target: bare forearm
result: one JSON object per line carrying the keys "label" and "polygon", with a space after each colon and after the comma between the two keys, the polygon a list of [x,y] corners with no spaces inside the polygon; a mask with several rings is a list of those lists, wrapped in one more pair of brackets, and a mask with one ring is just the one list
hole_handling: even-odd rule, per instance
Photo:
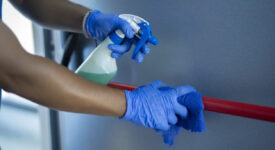
{"label": "bare forearm", "polygon": [[37,103],[56,109],[66,111],[81,113],[87,113],[100,115],[117,116],[122,116],[126,110],[126,99],[123,91],[111,88],[91,82],[80,77],[63,67],[48,59],[32,55],[25,52],[11,31],[1,22],[0,23],[0,87],[8,91],[12,92],[29,99]]}
{"label": "bare forearm", "polygon": [[118,116],[122,116],[125,110],[125,99],[124,92],[119,90],[108,88],[108,87],[93,83],[81,78],[63,67],[58,65],[52,61],[36,56],[28,56],[27,61],[23,66],[20,67],[23,68],[15,71],[13,78],[18,82],[12,82],[12,88],[15,92],[40,104],[60,110],[82,113],[88,113],[102,115]]}
{"label": "bare forearm", "polygon": [[83,18],[85,14],[89,9],[73,3],[66,0],[9,0],[14,6],[26,16],[39,24],[49,28],[65,30],[68,31],[81,33],[82,31],[82,24]]}

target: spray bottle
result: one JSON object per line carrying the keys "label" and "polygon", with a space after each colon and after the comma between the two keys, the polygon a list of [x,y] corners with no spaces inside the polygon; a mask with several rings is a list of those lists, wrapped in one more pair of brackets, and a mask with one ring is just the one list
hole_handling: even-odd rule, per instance
{"label": "spray bottle", "polygon": [[[102,43],[98,45],[82,64],[80,66],[76,71],[75,73],[79,75],[84,78],[97,83],[105,85],[109,83],[116,74],[117,72],[117,68],[116,59],[111,57],[111,55],[112,51],[108,49],[108,45],[111,44],[115,44],[119,45],[124,40],[125,36],[121,30],[116,30],[116,31],[106,38]],[[140,47],[145,44],[152,35],[152,33],[148,22],[142,18],[134,15],[128,14],[121,14],[123,15],[119,15],[119,17],[127,21],[132,26],[134,33],[134,34],[139,40],[138,44]],[[132,57],[134,58],[138,52],[138,50],[141,48],[137,48],[133,53]]]}

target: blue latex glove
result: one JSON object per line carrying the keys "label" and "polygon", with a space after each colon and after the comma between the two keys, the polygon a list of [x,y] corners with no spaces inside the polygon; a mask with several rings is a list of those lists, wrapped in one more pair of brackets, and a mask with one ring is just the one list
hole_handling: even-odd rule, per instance
{"label": "blue latex glove", "polygon": [[176,124],[177,125],[172,125],[169,130],[165,131],[161,130],[156,130],[157,132],[162,134],[163,139],[164,143],[170,145],[168,146],[172,146],[174,144],[174,140],[175,136],[177,136],[180,132],[182,128],[183,127],[181,127]]}
{"label": "blue latex glove", "polygon": [[158,129],[158,132],[162,133],[164,141],[164,142],[170,146],[172,146],[173,145],[175,136],[178,135],[181,129],[182,128],[183,128],[192,132],[202,132],[206,130],[203,113],[204,105],[203,107],[202,96],[200,93],[195,92],[191,92],[178,98],[178,102],[183,105],[187,107],[188,111],[189,112],[187,117],[184,119],[178,117],[178,121],[176,125],[172,126],[168,131],[159,131]]}
{"label": "blue latex glove", "polygon": [[153,36],[148,40],[145,45],[139,45],[142,43],[139,43],[139,39],[135,37],[131,39],[127,38],[126,37],[125,41],[120,45],[111,44],[107,47],[113,51],[112,56],[114,58],[118,58],[122,55],[127,52],[131,49],[132,45],[136,45],[134,52],[137,49],[139,49],[137,54],[133,59],[138,63],[139,63],[143,62],[144,58],[144,54],[145,55],[149,54],[150,50],[150,43],[154,45],[156,45],[158,44],[158,40]]}
{"label": "blue latex glove", "polygon": [[149,43],[156,45],[158,44],[158,40],[153,36],[147,41],[145,42],[148,44],[142,45],[139,43],[137,38],[133,38],[134,36],[133,30],[130,24],[126,21],[115,14],[104,14],[97,10],[94,10],[87,18],[85,22],[85,28],[89,36],[101,41],[103,40],[110,34],[116,30],[119,29],[126,35],[126,39],[125,40],[121,45],[111,44],[107,47],[114,52],[110,55],[114,58],[118,58],[122,55],[130,50],[133,44],[137,44],[135,49],[139,49],[137,54],[135,58],[133,58],[136,62],[140,63],[144,60],[144,55],[148,54],[150,51]]}
{"label": "blue latex glove", "polygon": [[123,19],[121,19],[118,15],[112,14],[104,14],[97,10],[94,10],[87,18],[85,23],[85,27],[88,35],[98,40],[103,40],[111,33],[118,29],[119,29],[124,33],[126,37],[130,39],[133,38],[134,35],[133,30],[131,26],[128,22]]}
{"label": "blue latex glove", "polygon": [[133,91],[129,91],[125,90],[126,97],[127,101],[127,109],[126,113],[122,119],[123,120],[129,120],[137,124],[147,127],[165,131],[169,130],[171,125],[176,124],[178,120],[176,116],[177,115],[183,118],[187,117],[187,109],[177,101],[178,97],[194,91],[196,90],[190,86],[183,86],[175,88],[171,88],[166,90],[161,90],[158,88],[165,86],[161,81],[155,81],[149,85],[140,87]]}

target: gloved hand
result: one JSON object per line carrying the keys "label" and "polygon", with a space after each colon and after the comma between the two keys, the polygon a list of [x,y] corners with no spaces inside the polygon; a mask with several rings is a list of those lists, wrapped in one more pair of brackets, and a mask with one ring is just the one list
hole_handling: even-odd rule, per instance
{"label": "gloved hand", "polygon": [[187,117],[187,109],[177,101],[177,98],[191,92],[193,92],[196,90],[192,87],[188,86],[183,86],[175,88],[171,88],[166,90],[160,90],[160,87],[166,86],[160,81],[155,81],[149,85],[140,87],[133,91],[129,91],[125,90],[126,97],[127,101],[127,110],[125,115],[120,119],[124,120],[128,120],[140,125],[147,127],[165,131],[169,130],[171,125],[176,124],[178,120],[176,116],[177,115],[183,118]]}
{"label": "gloved hand", "polygon": [[137,44],[135,49],[139,49],[137,55],[133,58],[136,62],[140,63],[144,60],[144,55],[148,54],[150,51],[149,43],[156,45],[158,44],[158,40],[153,36],[147,41],[145,42],[148,44],[142,45],[139,43],[137,38],[133,38],[134,36],[133,30],[131,26],[128,22],[121,18],[117,15],[113,14],[104,14],[97,10],[94,10],[93,12],[88,15],[86,19],[84,19],[84,31],[88,33],[86,33],[88,37],[92,37],[98,40],[103,40],[111,33],[118,29],[119,29],[126,35],[126,39],[125,40],[121,45],[111,44],[107,47],[114,52],[110,55],[114,58],[118,58],[123,54],[129,51],[131,48],[133,44]]}
{"label": "gloved hand", "polygon": [[175,138],[180,132],[182,128],[183,127],[181,127],[176,124],[177,125],[172,125],[169,130],[165,131],[161,130],[155,130],[159,133],[162,134],[163,139],[164,143],[170,145],[168,146],[172,146],[174,144],[174,140]]}
{"label": "gloved hand", "polygon": [[178,135],[182,127],[183,128],[192,132],[201,132],[205,131],[205,124],[204,120],[203,111],[204,107],[202,101],[202,97],[200,93],[195,92],[191,92],[178,98],[178,102],[183,105],[187,107],[188,111],[188,116],[184,119],[178,117],[178,121],[176,125],[174,125],[167,131],[162,131],[158,130],[157,132],[160,132],[163,136],[164,142],[170,146],[172,146],[173,145],[175,136]]}
{"label": "gloved hand", "polygon": [[94,10],[93,12],[88,15],[86,19],[84,19],[84,24],[85,30],[89,36],[98,40],[103,40],[111,33],[118,29],[119,29],[124,33],[127,38],[132,39],[134,35],[133,30],[131,26],[128,22],[123,19],[121,19],[118,15],[112,14],[104,14],[97,10]]}
{"label": "gloved hand", "polygon": [[137,38],[133,38],[134,36],[133,30],[131,26],[128,22],[121,18],[117,15],[113,14],[104,14],[97,10],[94,10],[93,12],[88,15],[86,19],[84,19],[84,33],[85,31],[88,37],[92,37],[98,40],[103,40],[111,33],[118,29],[119,29],[126,35],[126,39],[125,40],[121,45],[111,44],[107,47],[114,52],[110,55],[114,58],[118,58],[123,54],[127,52],[131,49],[132,45],[134,44],[136,45],[135,49],[138,49],[138,52],[134,59],[136,62],[140,63],[144,60],[144,55],[148,54],[150,51],[149,43],[156,45],[158,44],[158,40],[153,36],[147,41],[145,42],[148,44],[143,45],[139,43]]}
{"label": "gloved hand", "polygon": [[137,49],[138,53],[136,55],[133,59],[138,63],[139,63],[143,62],[144,58],[144,54],[145,55],[149,54],[150,50],[150,44],[157,45],[158,43],[158,41],[153,35],[146,43],[145,45],[141,45],[138,38],[135,37],[131,39],[127,38],[126,37],[125,41],[120,45],[111,44],[107,47],[114,52],[112,54],[111,56],[114,58],[118,58],[122,55],[127,52],[131,49],[132,45],[136,45],[134,51]]}

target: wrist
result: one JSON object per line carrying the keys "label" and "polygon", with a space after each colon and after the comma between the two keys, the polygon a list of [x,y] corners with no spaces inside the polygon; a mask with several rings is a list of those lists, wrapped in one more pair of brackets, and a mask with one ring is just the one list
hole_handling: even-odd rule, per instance
{"label": "wrist", "polygon": [[90,10],[87,12],[86,13],[83,18],[82,25],[82,32],[85,37],[89,39],[90,37],[89,33],[88,35],[87,24],[87,20],[89,16],[92,12],[92,10]]}
{"label": "wrist", "polygon": [[111,90],[109,94],[105,93],[107,96],[108,97],[106,101],[105,99],[105,104],[109,105],[108,106],[108,110],[109,110],[111,114],[110,116],[122,118],[126,112],[127,105],[126,98],[125,94],[123,90],[114,89],[112,88],[107,88]]}
{"label": "wrist", "polygon": [[102,13],[98,10],[96,10],[90,11],[92,10],[88,11],[85,15],[83,19],[82,27],[82,31],[85,37],[89,39],[90,37],[94,38],[96,37],[96,33],[93,32],[94,28],[95,30],[95,25],[97,22],[97,16],[101,14]]}
{"label": "wrist", "polygon": [[125,90],[124,93],[125,93],[126,105],[124,114],[119,118],[122,120],[130,120],[132,115],[134,114],[132,114],[133,110],[133,106],[132,99],[130,97],[131,91]]}

